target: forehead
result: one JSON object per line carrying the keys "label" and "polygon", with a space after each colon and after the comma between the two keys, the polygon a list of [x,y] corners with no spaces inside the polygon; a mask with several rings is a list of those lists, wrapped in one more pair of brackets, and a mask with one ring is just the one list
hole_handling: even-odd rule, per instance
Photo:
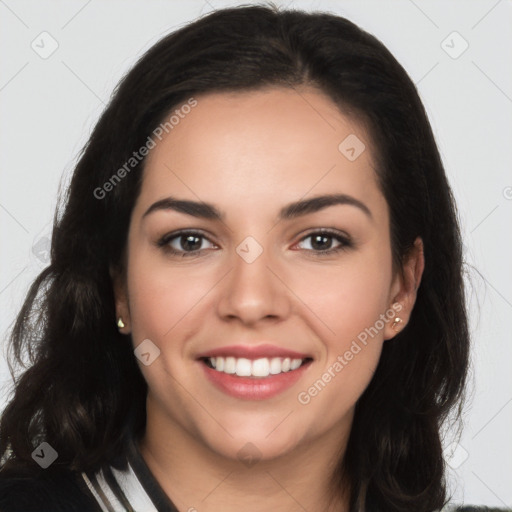
{"label": "forehead", "polygon": [[259,202],[273,200],[284,202],[311,194],[339,191],[371,200],[378,199],[379,192],[373,163],[371,142],[361,123],[343,114],[329,98],[316,89],[294,89],[271,88],[257,91],[207,94],[194,97],[196,104],[190,108],[175,107],[173,120],[147,157],[141,194],[142,201],[153,200],[170,195],[221,203],[228,202],[234,206],[238,201],[257,207]]}

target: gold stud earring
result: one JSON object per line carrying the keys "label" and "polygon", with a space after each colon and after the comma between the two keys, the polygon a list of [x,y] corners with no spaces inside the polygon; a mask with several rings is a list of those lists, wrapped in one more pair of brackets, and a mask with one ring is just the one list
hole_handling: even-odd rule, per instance
{"label": "gold stud earring", "polygon": [[397,326],[404,321],[399,317],[395,317],[394,321],[393,322],[391,327],[396,330]]}
{"label": "gold stud earring", "polygon": [[121,317],[120,316],[117,323],[117,327],[120,329],[121,329],[125,327],[125,325]]}

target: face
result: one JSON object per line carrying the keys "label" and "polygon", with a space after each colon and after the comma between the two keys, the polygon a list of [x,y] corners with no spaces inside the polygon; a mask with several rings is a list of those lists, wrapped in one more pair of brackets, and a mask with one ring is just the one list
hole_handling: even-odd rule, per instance
{"label": "face", "polygon": [[[151,150],[146,162],[141,191],[133,210],[128,236],[126,282],[116,288],[117,308],[126,325],[122,332],[131,333],[134,348],[144,341],[146,364],[138,363],[149,387],[147,406],[148,425],[155,421],[170,433],[188,432],[203,448],[223,457],[234,458],[248,441],[268,460],[312,445],[321,438],[339,439],[349,431],[355,404],[369,383],[378,363],[384,341],[396,333],[391,326],[395,315],[407,320],[409,295],[402,278],[392,272],[388,206],[378,186],[373,164],[371,141],[359,122],[342,115],[328,97],[315,90],[269,89],[255,92],[213,94],[196,97],[197,103]],[[397,315],[390,307],[398,301],[403,311]]]}

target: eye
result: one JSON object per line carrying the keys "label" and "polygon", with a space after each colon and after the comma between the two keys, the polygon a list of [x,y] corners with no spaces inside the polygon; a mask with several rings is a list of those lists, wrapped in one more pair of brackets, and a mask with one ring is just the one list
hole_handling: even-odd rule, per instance
{"label": "eye", "polygon": [[[338,252],[347,248],[352,247],[352,242],[348,236],[337,231],[325,230],[320,230],[311,233],[301,239],[298,245],[302,244],[306,247],[302,247],[302,248],[317,255],[330,254]],[[310,240],[309,243],[305,241]],[[333,246],[333,244],[338,244]]]}
{"label": "eye", "polygon": [[[212,242],[201,232],[188,230],[166,234],[156,244],[172,255],[183,257],[196,256],[209,249],[219,248]],[[348,236],[340,232],[325,229],[312,232],[302,238],[296,246],[316,256],[326,255],[335,253],[353,246],[352,242]]]}
{"label": "eye", "polygon": [[[184,257],[197,255],[208,248],[214,248],[218,247],[201,233],[196,231],[181,231],[164,235],[157,243],[158,246],[164,248],[167,252]],[[204,243],[210,244],[212,247],[205,247]]]}

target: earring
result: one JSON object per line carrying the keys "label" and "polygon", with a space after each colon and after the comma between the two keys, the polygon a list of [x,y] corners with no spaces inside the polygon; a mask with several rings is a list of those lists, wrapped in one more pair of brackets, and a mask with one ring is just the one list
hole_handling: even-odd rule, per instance
{"label": "earring", "polygon": [[117,327],[120,329],[121,329],[125,327],[125,325],[121,317],[120,316],[117,323]]}
{"label": "earring", "polygon": [[395,317],[394,321],[393,322],[391,327],[396,330],[396,328],[399,324],[403,322],[403,320],[399,317]]}

